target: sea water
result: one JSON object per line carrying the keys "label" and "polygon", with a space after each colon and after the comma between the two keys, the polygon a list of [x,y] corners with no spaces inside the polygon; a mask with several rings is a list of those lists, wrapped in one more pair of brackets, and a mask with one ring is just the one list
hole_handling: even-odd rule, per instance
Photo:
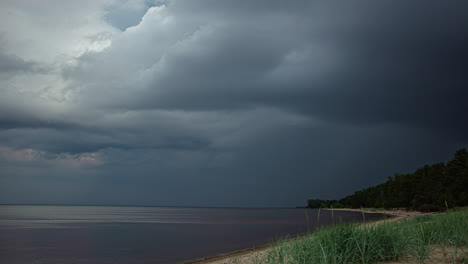
{"label": "sea water", "polygon": [[106,264],[181,263],[185,261],[258,246],[270,243],[285,237],[293,237],[313,231],[319,226],[351,221],[376,220],[383,216],[376,214],[366,214],[364,218],[360,212],[334,211],[332,216],[331,211],[321,210],[319,219],[317,210],[307,209],[269,209],[213,208],[151,207],[85,206],[57,206],[1,205],[0,210],[0,263],[17,264],[88,264],[93,263]]}

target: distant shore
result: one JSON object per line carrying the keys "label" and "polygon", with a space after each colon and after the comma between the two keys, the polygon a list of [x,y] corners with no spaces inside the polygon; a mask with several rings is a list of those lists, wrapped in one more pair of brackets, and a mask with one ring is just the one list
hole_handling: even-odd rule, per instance
{"label": "distant shore", "polygon": [[[277,243],[270,243],[262,246],[235,251],[234,252],[222,253],[218,255],[213,256],[184,262],[184,264],[238,264],[242,263],[253,264],[255,260],[265,258],[267,255],[269,250],[277,245]],[[359,209],[343,208],[337,209],[322,209],[320,210],[335,211],[348,211],[359,212],[367,214],[381,214],[389,216],[390,218],[375,221],[371,222],[374,223],[384,221],[399,221],[405,219],[427,214],[415,211],[393,210],[379,210],[373,211]],[[292,241],[301,237],[291,239]]]}

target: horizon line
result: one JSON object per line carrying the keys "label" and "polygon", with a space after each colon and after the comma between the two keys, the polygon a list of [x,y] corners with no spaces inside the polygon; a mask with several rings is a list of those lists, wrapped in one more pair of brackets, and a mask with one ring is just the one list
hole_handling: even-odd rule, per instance
{"label": "horizon line", "polygon": [[196,205],[192,206],[186,205],[130,205],[108,204],[66,204],[44,203],[0,203],[0,206],[92,206],[99,207],[99,206],[106,207],[155,207],[178,208],[208,208],[231,209],[289,209],[308,208],[304,206],[286,207],[253,207],[231,206],[202,206]]}

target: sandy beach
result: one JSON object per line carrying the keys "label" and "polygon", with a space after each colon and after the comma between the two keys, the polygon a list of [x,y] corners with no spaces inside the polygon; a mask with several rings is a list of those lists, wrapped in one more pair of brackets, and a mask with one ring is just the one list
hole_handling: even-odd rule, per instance
{"label": "sandy beach", "polygon": [[[242,263],[251,264],[255,263],[255,260],[261,259],[266,257],[270,249],[276,245],[274,243],[259,247],[247,249],[242,250],[218,255],[201,259],[185,262],[185,264],[237,264]],[[423,213],[415,211],[395,210],[372,211],[368,211],[359,209],[333,209],[333,211],[355,211],[364,213],[369,214],[375,213],[382,214],[389,216],[391,218],[388,218],[366,224],[375,224],[380,222],[389,221],[400,221],[404,219],[409,219],[418,216],[423,215],[428,213]],[[331,210],[329,209],[321,209],[324,210]]]}

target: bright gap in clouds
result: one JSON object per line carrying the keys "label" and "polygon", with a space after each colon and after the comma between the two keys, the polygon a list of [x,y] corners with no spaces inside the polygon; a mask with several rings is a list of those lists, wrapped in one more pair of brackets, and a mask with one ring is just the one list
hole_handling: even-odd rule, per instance
{"label": "bright gap in clouds", "polygon": [[149,0],[126,0],[124,1],[114,1],[106,6],[106,13],[104,17],[105,21],[106,21],[113,26],[123,31],[130,27],[138,25],[148,9],[154,6],[159,6],[164,5],[167,1]]}

